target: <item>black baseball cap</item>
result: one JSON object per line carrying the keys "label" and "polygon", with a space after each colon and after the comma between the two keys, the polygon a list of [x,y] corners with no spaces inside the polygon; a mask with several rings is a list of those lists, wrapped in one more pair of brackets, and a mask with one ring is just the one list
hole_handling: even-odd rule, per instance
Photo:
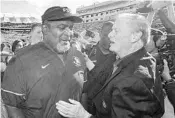
{"label": "black baseball cap", "polygon": [[42,23],[45,21],[59,21],[66,20],[71,21],[75,23],[79,23],[82,22],[82,19],[78,17],[71,14],[69,8],[67,7],[53,6],[55,7],[48,8],[44,13],[42,16]]}

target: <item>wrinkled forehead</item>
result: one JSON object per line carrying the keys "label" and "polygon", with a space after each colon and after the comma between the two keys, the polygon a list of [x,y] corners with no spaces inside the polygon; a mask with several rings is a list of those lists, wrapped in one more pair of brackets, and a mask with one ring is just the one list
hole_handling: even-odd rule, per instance
{"label": "wrinkled forehead", "polygon": [[114,28],[118,28],[119,29],[127,25],[128,23],[129,25],[129,20],[127,18],[123,17],[116,17],[113,27]]}

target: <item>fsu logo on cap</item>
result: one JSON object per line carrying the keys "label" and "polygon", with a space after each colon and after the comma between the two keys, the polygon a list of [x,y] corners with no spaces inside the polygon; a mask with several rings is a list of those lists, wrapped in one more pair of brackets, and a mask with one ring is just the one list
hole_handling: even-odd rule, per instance
{"label": "fsu logo on cap", "polygon": [[80,67],[81,66],[81,62],[79,58],[75,56],[73,56],[73,63],[74,63],[76,67]]}
{"label": "fsu logo on cap", "polygon": [[66,7],[65,6],[62,10],[64,11],[62,12],[66,12],[70,13],[70,10]]}

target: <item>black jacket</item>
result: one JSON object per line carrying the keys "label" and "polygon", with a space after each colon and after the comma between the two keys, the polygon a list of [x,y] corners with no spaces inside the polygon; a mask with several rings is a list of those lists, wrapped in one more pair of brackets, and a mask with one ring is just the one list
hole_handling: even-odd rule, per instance
{"label": "black jacket", "polygon": [[95,105],[96,110],[96,114],[91,118],[159,118],[163,115],[164,111],[164,100],[162,88],[160,78],[156,78],[156,66],[155,59],[147,53],[145,49],[143,48],[138,51],[122,59],[118,66],[118,68],[113,74],[110,78],[108,78],[102,87],[98,92],[95,92],[92,99]]}
{"label": "black jacket", "polygon": [[9,108],[13,111],[9,112],[11,116],[21,118],[25,117],[26,118],[63,118],[58,112],[55,104],[60,100],[68,101],[69,97],[76,100],[79,100],[82,88],[79,84],[73,77],[74,73],[79,70],[83,70],[82,62],[80,58],[81,55],[84,60],[83,55],[72,52],[74,50],[70,50],[67,55],[67,59],[63,61],[58,57],[57,53],[49,49],[43,42],[28,47],[23,50],[19,51],[15,58],[12,59],[8,66],[4,75],[4,80],[2,84],[2,90],[1,92],[4,103],[9,106]]}

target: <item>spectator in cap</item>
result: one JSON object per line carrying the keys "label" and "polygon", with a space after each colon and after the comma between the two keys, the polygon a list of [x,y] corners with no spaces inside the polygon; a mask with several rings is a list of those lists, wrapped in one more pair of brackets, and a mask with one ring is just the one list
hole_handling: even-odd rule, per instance
{"label": "spectator in cap", "polygon": [[55,105],[57,101],[61,100],[68,101],[68,97],[79,101],[81,93],[81,88],[80,84],[76,81],[76,77],[83,81],[83,76],[82,76],[84,68],[83,62],[79,58],[79,56],[75,55],[74,51],[70,50],[70,28],[72,28],[74,22],[82,22],[81,18],[72,15],[67,7],[54,6],[46,10],[42,16],[42,25],[43,41],[19,50],[14,58],[12,58],[5,72],[4,77],[4,81],[1,87],[2,98],[4,102],[8,109],[9,117],[28,118],[63,118],[57,111]]}
{"label": "spectator in cap", "polygon": [[43,40],[42,27],[42,25],[38,23],[37,24],[33,24],[31,28],[30,36],[30,40],[29,38],[30,41],[31,46],[32,45],[37,43]]}
{"label": "spectator in cap", "polygon": [[12,45],[12,52],[15,53],[17,52],[15,51],[17,51],[23,47],[23,42],[19,40],[15,40]]}

